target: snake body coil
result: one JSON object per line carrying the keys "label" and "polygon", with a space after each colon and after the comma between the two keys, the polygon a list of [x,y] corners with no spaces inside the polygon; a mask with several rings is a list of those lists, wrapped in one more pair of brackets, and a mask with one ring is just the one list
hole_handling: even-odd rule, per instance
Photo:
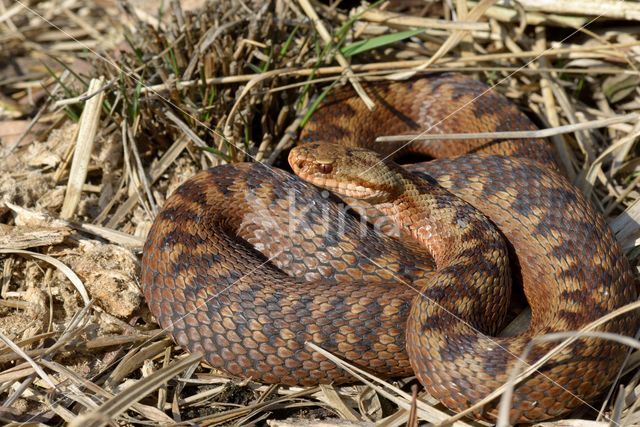
{"label": "snake body coil", "polygon": [[[307,385],[352,380],[345,372],[303,345],[307,340],[384,377],[416,374],[431,394],[453,410],[463,410],[506,382],[508,374],[530,339],[549,332],[575,330],[636,298],[630,267],[606,223],[570,183],[541,163],[554,164],[550,148],[542,141],[482,141],[413,143],[401,152],[418,152],[441,159],[401,168],[383,157],[398,150],[399,146],[372,146],[375,135],[416,132],[426,128],[445,133],[532,129],[533,125],[508,101],[477,82],[451,73],[404,83],[366,86],[379,105],[374,113],[367,112],[348,89],[328,100],[304,131],[302,140],[307,143],[291,151],[291,168],[304,179],[345,196],[368,201],[397,225],[407,244],[377,232],[341,207],[333,196],[281,170],[248,163],[216,167],[187,181],[169,198],[155,220],[145,246],[142,267],[142,283],[151,311],[180,345],[203,354],[209,363],[232,374],[264,382]],[[624,356],[624,347],[604,340],[581,338],[516,387],[510,416],[513,421],[534,421],[558,416],[597,396],[613,380]],[[518,336],[494,337],[504,323],[510,296],[512,275],[521,282],[533,315],[528,329]],[[638,326],[637,316],[631,315],[608,322],[600,330],[630,335]],[[527,361],[534,362],[555,344],[536,345]],[[478,417],[495,418],[495,405],[487,405]],[[383,155],[360,149],[357,145],[373,148]],[[326,140],[340,145],[317,144]]]}

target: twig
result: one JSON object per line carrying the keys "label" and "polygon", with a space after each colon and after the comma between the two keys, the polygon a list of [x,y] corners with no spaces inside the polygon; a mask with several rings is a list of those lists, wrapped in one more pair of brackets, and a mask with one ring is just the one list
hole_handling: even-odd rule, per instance
{"label": "twig", "polygon": [[[546,56],[555,56],[566,55],[579,52],[597,52],[604,51],[610,56],[612,50],[640,46],[640,41],[594,46],[579,46],[567,48],[551,48],[545,51],[532,50],[520,53],[505,53],[474,55],[461,58],[440,58],[435,64],[462,64],[484,61],[510,60],[516,58],[528,58]],[[280,77],[292,77],[296,76],[305,77],[311,75],[332,75],[341,74],[346,71],[346,67],[340,66],[327,66],[329,67],[295,69],[291,68],[283,68],[274,70],[273,75]],[[349,67],[354,71],[364,71],[383,70],[400,71],[404,68],[409,68],[424,64],[424,60],[405,60],[403,61],[375,62],[364,64],[354,64]],[[141,93],[150,92],[154,93],[173,89],[180,90],[202,84],[202,79],[189,80],[173,82],[169,85],[165,84],[152,85],[141,88]],[[206,85],[246,83],[260,74],[245,74],[241,75],[218,77],[212,77],[205,79]],[[632,72],[628,74],[638,74]]]}
{"label": "twig", "polygon": [[[418,66],[414,70],[407,72],[399,73],[393,77],[399,79],[405,79],[411,77],[418,71],[427,69],[457,45],[466,35],[468,31],[462,30],[455,30],[432,56],[425,62]],[[466,19],[472,22],[478,20],[491,5],[497,1],[495,0],[482,0],[467,14]]]}
{"label": "twig", "polygon": [[[374,102],[371,100],[355,77],[348,61],[341,52],[337,51],[335,55],[338,62],[343,68],[348,79],[369,110],[373,110],[375,106]],[[332,40],[328,31],[320,19],[315,10],[307,0],[297,0],[307,15],[312,21],[318,33],[323,40],[325,44],[330,44]]]}
{"label": "twig", "polygon": [[489,24],[485,22],[461,21],[451,21],[412,16],[398,13],[380,11],[375,9],[361,12],[359,21],[366,21],[383,24],[389,26],[398,26],[414,28],[440,29],[453,30],[476,31],[489,31]]}
{"label": "twig", "polygon": [[640,113],[628,113],[630,114],[603,119],[539,130],[529,131],[486,132],[476,133],[431,134],[381,136],[375,139],[378,142],[400,142],[418,140],[440,140],[444,139],[449,140],[486,139],[510,139],[533,138],[542,138],[584,130],[604,127],[620,123],[632,122],[640,119]]}
{"label": "twig", "polygon": [[565,0],[561,1],[545,0],[517,0],[527,11],[536,11],[559,14],[574,15],[584,15],[595,16],[619,19],[636,20],[640,20],[640,4],[635,2],[615,0]]}
{"label": "twig", "polygon": [[[90,159],[97,131],[104,94],[101,90],[98,95],[88,100],[84,109],[77,138],[66,192],[60,216],[64,219],[68,219],[73,215],[80,200],[83,185],[86,179]],[[102,78],[92,80],[87,91],[88,93],[92,94],[102,87],[104,79]]]}
{"label": "twig", "polygon": [[100,87],[96,90],[76,97],[63,99],[56,101],[53,106],[55,108],[66,106],[71,104],[80,103],[87,101],[97,95],[103,92],[107,89],[113,86],[115,80],[111,80],[105,84]]}

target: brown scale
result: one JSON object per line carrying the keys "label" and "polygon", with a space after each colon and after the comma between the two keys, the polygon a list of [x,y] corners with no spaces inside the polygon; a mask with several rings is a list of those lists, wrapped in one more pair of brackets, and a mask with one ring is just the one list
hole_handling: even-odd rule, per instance
{"label": "brown scale", "polygon": [[[308,340],[383,377],[406,376],[415,372],[428,391],[453,410],[463,410],[504,383],[511,366],[531,337],[553,331],[574,330],[637,298],[630,267],[604,220],[564,178],[523,156],[553,165],[551,148],[541,140],[516,141],[448,141],[418,143],[405,150],[435,157],[467,155],[408,166],[415,191],[396,195],[396,211],[385,205],[376,207],[399,224],[404,236],[413,232],[415,239],[405,247],[400,239],[383,236],[345,211],[333,197],[285,172],[257,164],[226,165],[203,172],[186,182],[168,199],[155,221],[146,242],[142,265],[142,285],[151,310],[180,346],[203,353],[207,362],[230,373],[268,383],[309,384],[353,381],[346,373],[303,345]],[[439,132],[474,132],[533,129],[533,124],[508,101],[478,82],[449,73],[409,82],[365,86],[379,106],[372,114],[346,89],[327,101],[301,135],[303,142],[330,141],[349,146],[372,146],[375,135],[418,132],[431,126]],[[512,422],[555,418],[596,396],[609,386],[624,356],[624,347],[602,340],[582,339],[516,387],[511,413]],[[493,232],[481,225],[484,213],[508,240],[532,313],[531,325],[521,336],[490,338],[502,325],[509,291],[508,258]],[[631,315],[610,322],[600,330],[632,335],[638,326],[638,317]],[[354,176],[375,182],[376,170],[367,168]],[[529,359],[533,362],[553,345],[537,346]],[[494,419],[496,405],[488,405],[478,416]],[[331,174],[335,165],[324,159],[318,170]],[[432,238],[415,230],[425,224],[433,227]],[[373,147],[388,154],[399,147]],[[433,212],[435,224],[423,215],[425,209]],[[415,297],[419,288],[429,298]],[[472,103],[450,117],[451,113],[475,99]],[[435,182],[472,206],[439,188]]]}

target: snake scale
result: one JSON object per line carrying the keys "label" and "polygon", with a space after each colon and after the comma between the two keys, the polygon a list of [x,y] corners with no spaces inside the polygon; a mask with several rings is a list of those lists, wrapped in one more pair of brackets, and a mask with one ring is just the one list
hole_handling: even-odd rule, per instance
{"label": "snake scale", "polygon": [[[178,344],[194,352],[201,352],[208,363],[229,373],[267,383],[310,385],[354,381],[346,372],[304,345],[310,341],[357,365],[385,378],[415,374],[431,395],[455,412],[465,409],[506,382],[510,369],[532,337],[551,332],[574,330],[637,298],[630,266],[602,217],[565,178],[555,171],[552,148],[543,140],[412,142],[408,147],[372,143],[376,135],[418,132],[431,127],[431,133],[479,132],[535,129],[532,123],[508,100],[477,81],[455,74],[441,74],[405,82],[369,84],[364,87],[379,107],[373,113],[365,109],[350,89],[342,89],[328,97],[301,134],[302,145],[292,150],[289,159],[293,170],[309,183],[285,171],[254,163],[225,164],[197,174],[173,192],[155,219],[145,245],[141,272],[143,289],[152,313]],[[577,341],[516,387],[510,413],[511,421],[525,422],[557,417],[594,398],[610,385],[624,359],[624,347],[609,341],[590,338]],[[533,314],[528,329],[516,336],[498,336],[510,303],[512,278],[521,283]],[[401,237],[385,235],[347,208],[338,196],[357,199],[395,224]],[[638,328],[638,316],[628,315],[607,323],[600,330],[630,335]],[[420,153],[436,160],[400,167],[389,159],[394,154]],[[527,361],[535,361],[556,343],[535,346]],[[474,415],[495,420],[495,402]]]}

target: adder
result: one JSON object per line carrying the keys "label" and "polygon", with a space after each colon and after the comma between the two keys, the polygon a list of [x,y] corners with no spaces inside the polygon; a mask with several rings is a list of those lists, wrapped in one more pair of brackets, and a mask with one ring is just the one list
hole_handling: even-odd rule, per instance
{"label": "adder", "polygon": [[[457,74],[441,74],[405,82],[364,85],[378,106],[374,112],[367,111],[350,89],[341,89],[329,97],[302,132],[301,143],[288,157],[295,174],[251,162],[225,165],[202,172],[185,182],[167,200],[149,232],[142,261],[142,286],[151,311],[179,345],[204,355],[206,362],[231,374],[263,382],[306,385],[354,381],[348,374],[304,345],[310,341],[355,364],[384,377],[416,375],[427,391],[455,412],[467,408],[504,383],[514,363],[532,337],[555,331],[573,331],[637,298],[630,266],[603,218],[557,170],[551,146],[542,140],[489,141],[485,140],[413,142],[405,147],[373,143],[377,135],[421,132],[446,133],[536,129],[512,103],[479,82]],[[590,338],[577,341],[516,387],[510,414],[512,422],[536,421],[560,416],[593,399],[610,385],[624,358],[624,348],[612,342]],[[533,315],[528,328],[517,336],[501,336],[514,281],[522,286]],[[342,205],[341,198],[353,199],[390,219],[402,238],[384,235]],[[600,330],[630,335],[638,328],[638,316],[631,314],[606,323]],[[400,167],[392,159],[417,153],[435,160]],[[536,345],[527,361],[534,362],[555,344]],[[495,402],[474,415],[495,420]]]}

